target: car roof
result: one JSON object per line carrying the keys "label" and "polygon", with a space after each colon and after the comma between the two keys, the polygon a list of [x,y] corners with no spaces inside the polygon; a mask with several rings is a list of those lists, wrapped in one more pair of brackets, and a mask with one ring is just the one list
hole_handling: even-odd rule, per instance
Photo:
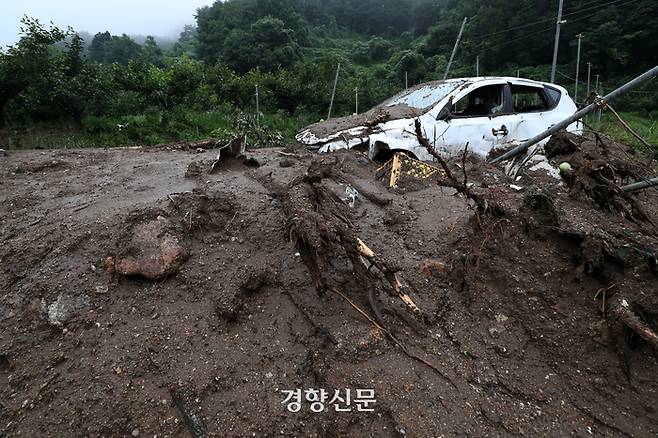
{"label": "car roof", "polygon": [[451,82],[464,83],[463,87],[470,85],[479,84],[484,85],[489,82],[494,83],[501,82],[501,81],[514,83],[519,85],[538,86],[542,87],[547,86],[558,89],[564,94],[568,94],[568,92],[562,87],[556,84],[518,77],[502,76],[479,76],[477,77],[465,77],[448,79],[444,81],[433,81],[432,83],[438,82],[453,83]]}

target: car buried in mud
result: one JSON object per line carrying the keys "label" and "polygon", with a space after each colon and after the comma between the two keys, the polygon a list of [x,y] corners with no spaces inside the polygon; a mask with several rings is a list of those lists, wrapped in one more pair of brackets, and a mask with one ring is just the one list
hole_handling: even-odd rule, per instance
{"label": "car buried in mud", "polygon": [[[420,120],[424,135],[439,152],[448,157],[461,154],[467,142],[469,152],[486,158],[494,151],[507,149],[542,132],[551,126],[575,113],[577,108],[565,89],[557,85],[519,78],[507,77],[475,77],[425,83],[406,90],[365,113],[320,122],[312,125],[297,134],[296,140],[309,149],[321,152],[329,152],[341,149],[355,149],[367,151],[371,159],[384,159],[396,152],[403,152],[423,161],[432,161],[432,156],[419,144],[414,125],[415,119]],[[577,122],[568,127],[567,131],[580,133],[582,128]]]}

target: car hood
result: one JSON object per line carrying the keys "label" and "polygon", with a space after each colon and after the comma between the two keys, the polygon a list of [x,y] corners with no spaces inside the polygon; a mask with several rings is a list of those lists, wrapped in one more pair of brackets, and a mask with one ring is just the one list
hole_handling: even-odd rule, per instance
{"label": "car hood", "polygon": [[326,143],[340,137],[352,138],[361,136],[376,131],[379,125],[394,120],[409,119],[420,116],[420,110],[404,105],[397,105],[393,106],[378,106],[364,113],[323,121],[309,126],[299,133],[296,137],[299,142],[309,145]]}

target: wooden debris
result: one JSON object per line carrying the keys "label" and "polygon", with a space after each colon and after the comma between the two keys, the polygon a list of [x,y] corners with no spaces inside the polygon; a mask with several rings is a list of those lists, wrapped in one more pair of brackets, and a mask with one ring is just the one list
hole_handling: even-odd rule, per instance
{"label": "wooden debris", "polygon": [[421,312],[411,298],[407,287],[401,282],[396,273],[398,269],[393,268],[391,263],[378,256],[362,241],[357,236],[356,228],[350,218],[352,213],[348,206],[336,195],[321,184],[322,179],[336,177],[335,166],[330,163],[314,162],[310,167],[307,174],[293,181],[281,196],[283,209],[288,219],[290,233],[311,276],[318,292],[322,293],[330,287],[322,276],[331,260],[342,254],[346,255],[351,262],[353,271],[363,282],[370,283],[373,275],[364,259],[379,270],[390,286],[394,296],[398,296],[412,313],[417,315]]}
{"label": "wooden debris", "polygon": [[399,279],[396,272],[379,259],[376,255],[362,240],[357,238],[357,249],[360,255],[363,257],[380,271],[391,286],[394,292],[405,304],[413,313],[420,313],[420,309],[416,305],[408,294],[403,291],[404,286]]}
{"label": "wooden debris", "polygon": [[465,158],[468,148],[468,143],[466,144],[462,160],[464,176],[463,181],[458,181],[451,171],[446,161],[436,150],[422,132],[422,126],[420,120],[416,118],[415,123],[415,131],[419,144],[425,148],[439,163],[445,173],[446,178],[436,180],[440,186],[449,187],[453,188],[475,202],[480,212],[484,213],[488,211],[503,215],[507,213],[502,206],[489,196],[484,193],[473,190],[473,188],[468,186],[465,165]]}
{"label": "wooden debris", "polygon": [[213,163],[209,172],[211,174],[215,171],[217,166],[224,157],[239,157],[243,155],[246,149],[246,136],[240,136],[242,137],[237,137],[228,142],[227,144],[222,147],[218,149],[218,153],[216,159]]}
{"label": "wooden debris", "polygon": [[608,311],[617,318],[635,333],[655,348],[658,349],[658,335],[649,327],[631,310],[630,305],[626,298],[622,295],[618,293],[608,302]]}
{"label": "wooden debris", "polygon": [[452,379],[451,379],[441,370],[435,365],[413,353],[409,351],[407,347],[403,344],[388,330],[380,324],[378,323],[344,294],[337,289],[333,288],[331,290],[345,300],[352,307],[369,321],[373,326],[382,331],[409,357],[424,364],[436,372],[449,382],[454,388],[458,390],[457,386]]}

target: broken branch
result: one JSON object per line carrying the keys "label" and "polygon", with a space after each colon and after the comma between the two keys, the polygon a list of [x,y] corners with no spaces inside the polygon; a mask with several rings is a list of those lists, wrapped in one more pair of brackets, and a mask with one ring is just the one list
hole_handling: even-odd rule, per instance
{"label": "broken branch", "polygon": [[422,132],[422,127],[420,119],[416,118],[414,123],[415,125],[415,131],[419,144],[423,146],[439,163],[445,172],[449,180],[457,184],[457,180],[452,174],[446,162],[443,158],[435,149],[424,135]]}
{"label": "broken branch", "polygon": [[613,108],[609,103],[606,106],[628,132],[632,135],[639,141],[651,150],[654,150],[654,147],[645,140],[627,124]]}
{"label": "broken branch", "polygon": [[628,302],[623,296],[617,295],[612,299],[610,300],[608,309],[610,313],[614,315],[630,329],[655,348],[658,349],[658,335],[649,327],[632,311]]}
{"label": "broken branch", "polygon": [[415,313],[420,313],[420,309],[416,305],[408,294],[402,291],[403,285],[400,281],[395,271],[388,266],[383,262],[377,258],[376,254],[361,240],[357,238],[357,250],[362,257],[363,257],[380,271],[391,286],[396,295]]}
{"label": "broken branch", "polygon": [[465,165],[465,156],[468,142],[465,149],[463,160],[464,181],[460,182],[453,175],[444,159],[432,145],[427,138],[425,138],[422,132],[422,126],[418,117],[415,121],[415,131],[419,144],[425,148],[439,163],[445,172],[448,180],[439,180],[438,184],[445,187],[451,187],[463,194],[468,198],[474,201],[478,208],[483,212],[490,210],[503,214],[505,213],[503,208],[495,202],[490,201],[490,199],[482,194],[470,190],[467,186],[467,181]]}

